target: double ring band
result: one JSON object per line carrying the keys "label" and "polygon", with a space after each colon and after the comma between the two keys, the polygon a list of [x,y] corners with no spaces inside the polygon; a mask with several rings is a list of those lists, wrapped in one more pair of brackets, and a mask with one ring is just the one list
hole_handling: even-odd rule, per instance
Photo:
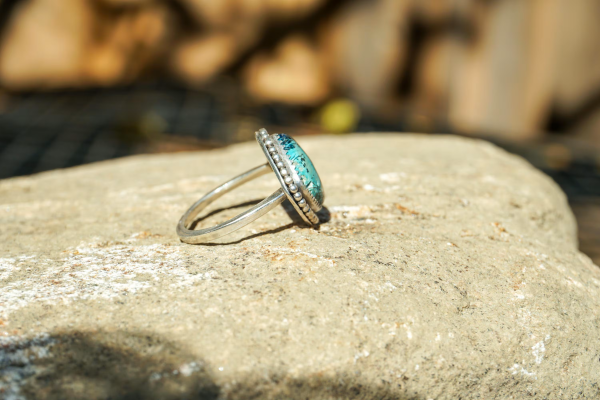
{"label": "double ring band", "polygon": [[[208,242],[228,234],[250,223],[279,205],[287,198],[305,222],[310,225],[317,225],[320,221],[316,213],[323,207],[324,193],[319,176],[311,160],[294,139],[285,134],[275,134],[271,135],[263,128],[256,132],[255,136],[266,157],[268,162],[244,173],[219,186],[194,203],[181,218],[176,229],[179,237],[184,243],[196,244]],[[282,187],[255,206],[227,221],[210,228],[195,230],[189,229],[198,214],[211,203],[230,191],[247,182],[266,174],[274,171]]]}

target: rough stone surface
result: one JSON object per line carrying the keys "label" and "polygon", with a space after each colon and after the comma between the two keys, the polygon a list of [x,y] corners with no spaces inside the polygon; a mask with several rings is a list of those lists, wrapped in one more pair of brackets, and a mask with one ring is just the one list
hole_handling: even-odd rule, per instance
{"label": "rough stone surface", "polygon": [[[181,244],[175,234],[175,223],[191,203],[220,182],[265,161],[255,142],[204,153],[140,156],[0,182],[0,398],[254,398],[469,399],[476,398],[597,399],[600,395],[600,269],[577,250],[575,223],[564,196],[552,181],[521,160],[483,142],[449,137],[354,135],[343,137],[300,138],[299,142],[311,157],[323,180],[330,219],[317,230],[306,227],[283,206],[254,223],[210,246]],[[261,178],[225,197],[218,207],[230,207],[265,197],[278,187],[274,176]],[[213,213],[199,225],[215,223],[240,212],[240,206]]]}

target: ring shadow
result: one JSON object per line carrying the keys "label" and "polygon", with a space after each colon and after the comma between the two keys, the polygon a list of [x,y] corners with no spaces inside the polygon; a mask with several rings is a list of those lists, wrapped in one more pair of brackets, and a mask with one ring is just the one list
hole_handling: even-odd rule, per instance
{"label": "ring shadow", "polygon": [[[284,210],[292,222],[280,227],[253,234],[235,241],[215,243],[216,242],[202,243],[205,246],[219,246],[236,244],[265,235],[275,234],[294,227],[301,229],[307,229],[311,228],[319,231],[321,224],[329,222],[331,218],[331,214],[327,208],[323,207],[320,211],[316,213],[320,221],[319,225],[312,227],[307,226],[294,207],[287,198],[281,205]],[[222,208],[216,209],[201,217],[195,219],[188,229],[195,230],[199,223],[213,216],[226,211],[238,208],[245,208],[255,206],[263,200],[261,199],[256,199]]]}
{"label": "ring shadow", "polygon": [[[375,382],[366,382],[353,372],[345,372],[335,377],[325,377],[320,374],[314,374],[301,378],[292,378],[281,372],[239,375],[235,377],[233,383],[217,383],[211,366],[185,349],[160,336],[147,333],[133,333],[125,331],[102,331],[84,332],[76,331],[52,334],[43,338],[24,341],[0,353],[0,377],[0,397],[2,397],[2,378],[18,376],[18,380],[4,393],[15,398],[74,399],[103,399],[126,400],[183,399],[214,400],[224,397],[231,399],[286,399],[290,400],[332,398],[355,399],[390,399],[405,400],[419,398],[401,394],[406,388],[403,380],[396,384]],[[27,356],[29,361],[23,361],[22,355]]]}

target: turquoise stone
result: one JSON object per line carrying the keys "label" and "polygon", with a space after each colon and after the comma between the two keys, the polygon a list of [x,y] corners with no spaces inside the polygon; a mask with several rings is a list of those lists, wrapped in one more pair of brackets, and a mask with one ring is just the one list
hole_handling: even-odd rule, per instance
{"label": "turquoise stone", "polygon": [[308,156],[294,139],[285,134],[277,134],[276,138],[278,142],[282,147],[286,155],[289,159],[296,172],[302,181],[304,185],[321,206],[324,200],[324,194],[320,178],[312,162]]}

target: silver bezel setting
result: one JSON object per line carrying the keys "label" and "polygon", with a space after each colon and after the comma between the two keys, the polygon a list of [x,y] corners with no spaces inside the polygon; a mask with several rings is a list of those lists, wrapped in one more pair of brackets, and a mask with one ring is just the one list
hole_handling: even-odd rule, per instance
{"label": "silver bezel setting", "polygon": [[[307,224],[312,225],[316,225],[320,222],[316,213],[323,207],[314,198],[307,189],[274,135],[269,135],[264,127],[255,133],[256,140],[260,145],[270,165],[278,179],[285,194],[298,213]],[[284,163],[282,167],[278,167],[278,163]],[[265,142],[269,142],[268,146]]]}

